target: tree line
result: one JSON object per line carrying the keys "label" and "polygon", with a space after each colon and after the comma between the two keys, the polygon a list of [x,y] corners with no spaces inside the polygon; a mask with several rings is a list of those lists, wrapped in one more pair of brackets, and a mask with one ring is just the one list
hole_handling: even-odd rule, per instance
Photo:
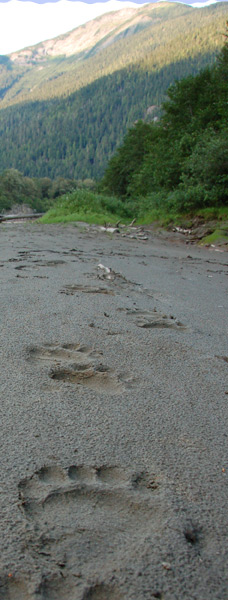
{"label": "tree line", "polygon": [[49,207],[55,203],[56,199],[64,194],[69,193],[78,188],[88,189],[93,189],[95,183],[88,179],[84,181],[67,179],[60,177],[54,180],[47,177],[41,178],[32,178],[24,176],[22,173],[15,169],[6,169],[0,176],[0,212],[4,212],[9,210],[15,205],[27,205],[37,212],[45,212]]}
{"label": "tree line", "polygon": [[205,207],[227,205],[228,201],[228,26],[225,35],[225,43],[213,67],[207,67],[195,76],[191,75],[177,82],[169,88],[167,101],[163,103],[163,113],[159,123],[146,123],[140,120],[129,130],[122,144],[111,159],[100,184],[100,190],[120,198],[126,202],[135,204],[135,210],[158,208],[183,212]]}

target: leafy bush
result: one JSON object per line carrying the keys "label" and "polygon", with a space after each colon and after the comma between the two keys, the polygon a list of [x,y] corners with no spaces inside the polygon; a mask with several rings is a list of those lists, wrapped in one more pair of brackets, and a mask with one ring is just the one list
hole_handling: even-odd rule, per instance
{"label": "leafy bush", "polygon": [[105,223],[106,222],[115,222],[120,219],[124,220],[132,216],[132,209],[120,199],[95,193],[84,189],[79,189],[72,193],[62,196],[41,220],[42,222],[65,221],[77,221],[81,220],[89,222]]}

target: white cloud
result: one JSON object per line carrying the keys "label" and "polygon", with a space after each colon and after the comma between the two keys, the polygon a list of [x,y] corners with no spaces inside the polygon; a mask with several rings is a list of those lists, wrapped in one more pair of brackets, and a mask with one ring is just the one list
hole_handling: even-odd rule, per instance
{"label": "white cloud", "polygon": [[87,4],[80,1],[72,2],[68,0],[61,0],[55,3],[36,4],[35,2],[22,2],[18,0],[11,0],[8,2],[0,3],[0,54],[8,54],[12,52],[54,37],[67,32],[88,21],[104,13],[128,7],[138,7],[135,3],[128,1],[109,0],[106,4],[101,2],[92,4]]}

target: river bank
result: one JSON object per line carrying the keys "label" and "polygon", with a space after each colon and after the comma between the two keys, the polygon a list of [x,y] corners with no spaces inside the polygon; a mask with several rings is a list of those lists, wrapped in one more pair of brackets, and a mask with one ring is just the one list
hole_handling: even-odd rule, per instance
{"label": "river bank", "polygon": [[1,345],[1,561],[0,600],[136,600],[156,598],[167,600],[219,600],[228,598],[227,563],[227,391],[227,253],[222,249],[202,248],[184,243],[181,232],[160,233],[148,230],[146,239],[105,233],[85,226],[4,223],[0,227],[1,318],[2,322]]}

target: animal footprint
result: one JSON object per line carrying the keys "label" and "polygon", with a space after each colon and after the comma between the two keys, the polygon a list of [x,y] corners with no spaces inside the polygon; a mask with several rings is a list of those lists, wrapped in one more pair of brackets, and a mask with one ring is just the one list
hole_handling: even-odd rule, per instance
{"label": "animal footprint", "polygon": [[[56,575],[49,580],[43,581],[41,587],[41,598],[57,599],[67,594],[67,598],[74,600],[100,600],[109,598],[115,600],[122,599],[117,588],[103,582],[110,579],[110,572],[121,567],[125,560],[129,560],[144,542],[145,538],[157,531],[161,524],[161,519],[165,512],[160,494],[160,486],[155,475],[144,472],[135,473],[117,466],[103,465],[99,467],[86,465],[72,465],[65,469],[57,466],[44,467],[19,483],[20,506],[27,519],[34,524],[36,535],[31,543],[37,548],[37,538],[40,542],[39,554],[48,557],[49,562],[59,565],[60,573],[64,568],[64,579]],[[91,585],[93,578],[97,583]]]}
{"label": "animal footprint", "polygon": [[47,267],[54,267],[65,264],[65,261],[63,260],[42,260],[38,261],[32,261],[34,262],[38,265],[36,266]]}
{"label": "animal footprint", "polygon": [[66,598],[68,600],[124,600],[117,587],[112,585],[107,585],[103,583],[86,586],[84,592],[82,592],[76,588],[81,586],[75,586],[75,581],[70,578],[69,577],[67,582],[63,577],[44,577],[39,592],[40,590],[39,600],[61,600]]}
{"label": "animal footprint", "polygon": [[79,344],[72,344],[63,344],[62,346],[53,344],[47,344],[42,347],[38,348],[29,348],[29,355],[30,359],[37,360],[49,361],[54,362],[59,362],[60,359],[64,361],[72,360],[78,364],[88,362],[98,357],[102,356],[102,352],[96,351],[86,346]]}
{"label": "animal footprint", "polygon": [[68,576],[67,580],[60,575],[51,575],[47,576],[43,576],[40,584],[35,594],[29,591],[29,582],[24,581],[23,578],[18,579],[17,577],[7,578],[1,580],[0,591],[0,600],[60,600],[64,598],[68,600],[123,600],[116,585],[107,585],[103,583],[86,586],[83,592],[77,589],[74,578]]}
{"label": "animal footprint", "polygon": [[61,291],[60,289],[60,293],[63,293],[67,295],[72,295],[76,293],[76,292],[80,292],[93,294],[97,294],[114,295],[113,291],[103,287],[84,285],[86,286],[73,284],[71,285],[66,285]]}
{"label": "animal footprint", "polygon": [[83,385],[93,390],[116,393],[120,393],[124,388],[120,380],[113,374],[114,372],[110,369],[101,365],[97,367],[84,365],[81,366],[77,365],[72,365],[68,368],[63,368],[51,369],[50,373],[50,377],[54,380],[69,382],[76,384]]}
{"label": "animal footprint", "polygon": [[31,597],[29,593],[27,583],[21,578],[13,577],[11,573],[11,577],[5,577],[3,580],[1,577],[0,592],[0,600],[31,600]]}
{"label": "animal footprint", "polygon": [[118,309],[123,310],[127,313],[126,314],[135,318],[134,323],[139,327],[147,329],[155,328],[159,328],[164,329],[164,328],[175,329],[185,329],[185,326],[179,321],[172,316],[168,316],[165,314],[158,313],[157,311],[150,311],[135,309],[134,310],[128,309]]}
{"label": "animal footprint", "polygon": [[124,373],[122,377],[116,375],[114,371],[100,362],[102,356],[102,352],[97,351],[88,347],[77,344],[64,344],[63,346],[49,345],[39,348],[29,348],[29,359],[37,361],[42,361],[53,364],[49,372],[49,376],[52,380],[70,383],[80,385],[99,392],[106,392],[114,394],[122,392],[126,386],[130,386],[130,381]]}

